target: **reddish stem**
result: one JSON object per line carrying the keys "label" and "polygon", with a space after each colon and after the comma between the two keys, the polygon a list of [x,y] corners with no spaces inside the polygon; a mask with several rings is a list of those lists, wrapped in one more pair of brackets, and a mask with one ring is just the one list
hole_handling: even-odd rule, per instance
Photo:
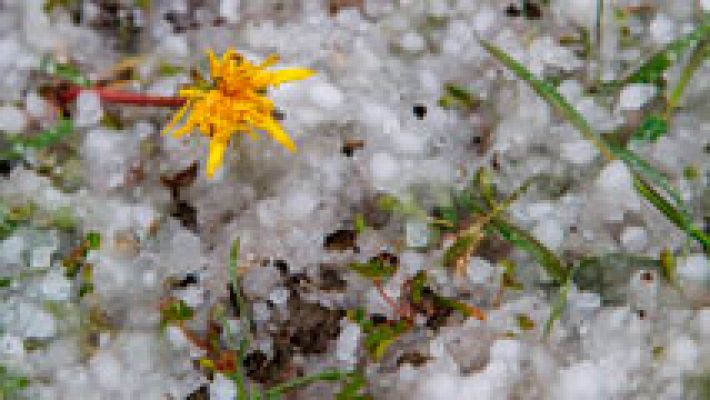
{"label": "reddish stem", "polygon": [[141,106],[172,107],[179,107],[185,104],[184,98],[165,96],[154,96],[121,90],[102,87],[82,88],[78,86],[70,86],[60,94],[60,100],[67,103],[75,101],[82,91],[92,91],[96,92],[101,100],[109,103],[126,104]]}
{"label": "reddish stem", "polygon": [[402,318],[409,320],[412,318],[411,311],[408,306],[401,306],[393,299],[388,295],[381,284],[380,280],[374,279],[373,283],[376,289],[381,296],[388,305]]}

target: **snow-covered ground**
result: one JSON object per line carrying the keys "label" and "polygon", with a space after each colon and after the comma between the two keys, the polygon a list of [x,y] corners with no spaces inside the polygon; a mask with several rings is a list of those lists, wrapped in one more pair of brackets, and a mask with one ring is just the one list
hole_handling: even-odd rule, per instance
{"label": "snow-covered ground", "polygon": [[[603,136],[638,125],[643,113],[665,102],[654,84],[628,84],[610,100],[590,91],[595,82],[618,80],[671,41],[707,23],[708,0],[605,0],[601,20],[597,20],[597,0],[504,1],[494,0],[243,0],[61,1],[48,13],[43,0],[0,0],[0,155],[18,135],[30,137],[56,125],[60,113],[45,93],[56,82],[40,67],[47,58],[74,65],[92,81],[104,80],[114,66],[132,56],[130,82],[123,89],[170,96],[191,79],[190,67],[206,72],[205,51],[235,49],[254,62],[278,52],[281,67],[307,67],[318,75],[268,91],[299,151],[291,154],[266,137],[234,140],[213,180],[204,173],[208,140],[196,134],[180,140],[160,135],[171,110],[102,103],[96,94],[84,91],[68,111],[75,131],[50,147],[22,149],[22,160],[2,163],[0,197],[0,394],[32,399],[135,399],[234,398],[237,390],[227,371],[207,364],[220,358],[209,345],[200,344],[217,320],[232,328],[216,335],[224,354],[235,338],[244,337],[231,306],[227,263],[233,240],[239,238],[243,293],[250,309],[253,330],[246,365],[249,387],[264,387],[329,368],[358,371],[367,381],[361,392],[377,399],[678,399],[710,397],[710,267],[707,254],[635,191],[631,172],[622,161],[604,161],[593,145],[482,47],[479,38],[493,42],[537,75],[558,83],[558,89]],[[524,229],[571,266],[595,258],[602,279],[569,282],[567,299],[547,338],[543,331],[560,296],[548,273],[527,253],[494,234],[466,264],[464,277],[441,265],[447,238],[440,241],[425,215],[451,203],[451,193],[465,189],[481,167],[486,169],[500,194],[510,194],[531,176],[543,176],[504,213],[505,220]],[[710,64],[698,67],[670,121],[669,132],[654,142],[633,142],[629,147],[671,178],[701,230],[710,217]],[[407,283],[425,270],[430,288],[445,297],[483,309],[485,321],[454,311],[433,325],[421,312],[379,357],[367,351],[367,331],[351,317],[355,309],[394,321],[402,317],[388,300],[405,302]],[[382,282],[382,290],[348,266],[384,253],[394,256],[399,269]],[[441,107],[447,84],[466,89],[475,96],[476,106]],[[295,391],[292,398],[333,399],[339,384],[325,381]],[[675,276],[669,281],[652,265],[664,251],[676,260]],[[182,322],[166,321],[166,303],[185,305],[194,315]],[[354,243],[338,250],[323,244],[337,230],[354,233]],[[666,71],[670,89],[680,76],[687,56]],[[513,265],[521,288],[505,288],[506,265]],[[404,210],[383,210],[382,199],[398,198]],[[197,162],[195,178],[169,185],[170,178],[188,173]],[[101,236],[100,245],[77,250],[87,235]],[[70,263],[78,257],[83,273],[69,275]]]}

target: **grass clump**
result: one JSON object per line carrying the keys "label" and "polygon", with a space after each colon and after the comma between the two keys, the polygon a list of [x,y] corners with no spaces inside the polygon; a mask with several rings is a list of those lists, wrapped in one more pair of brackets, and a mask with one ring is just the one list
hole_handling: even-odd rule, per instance
{"label": "grass clump", "polygon": [[[481,39],[481,44],[486,50],[526,83],[555,110],[581,133],[583,137],[593,143],[602,156],[608,160],[621,159],[632,173],[634,186],[638,192],[674,224],[687,233],[688,237],[693,239],[700,243],[706,253],[710,253],[710,237],[694,224],[683,201],[664,175],[631,151],[623,147],[611,144],[598,133],[591,126],[584,118],[553,86],[537,78],[520,63],[488,41]],[[654,57],[657,61],[646,63],[634,74],[627,81],[634,82],[646,81],[655,79],[651,71],[658,71],[667,69],[668,54],[675,54],[686,48],[686,44],[677,44],[662,55]],[[695,41],[707,36],[708,28],[705,24],[692,33]],[[659,193],[657,189],[662,190],[663,194]],[[688,44],[693,41],[688,38]]]}

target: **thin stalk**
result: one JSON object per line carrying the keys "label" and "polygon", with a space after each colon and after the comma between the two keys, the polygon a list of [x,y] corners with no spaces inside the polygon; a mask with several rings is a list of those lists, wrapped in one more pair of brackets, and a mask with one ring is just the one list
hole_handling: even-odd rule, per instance
{"label": "thin stalk", "polygon": [[96,92],[101,100],[109,103],[124,104],[140,106],[171,107],[179,107],[185,104],[185,99],[179,97],[163,96],[155,96],[104,87],[95,87],[85,88],[74,85],[65,90],[60,96],[61,100],[68,103],[75,101],[82,91],[92,91]]}
{"label": "thin stalk", "polygon": [[266,391],[266,399],[272,400],[279,399],[281,395],[289,391],[306,386],[312,383],[320,381],[339,381],[354,375],[354,372],[345,372],[338,370],[327,370],[316,374],[297,378],[273,387],[267,390]]}
{"label": "thin stalk", "polygon": [[237,238],[233,243],[230,251],[229,266],[229,276],[236,300],[235,306],[239,310],[240,318],[240,325],[239,358],[235,372],[229,377],[236,383],[238,395],[237,400],[249,400],[249,395],[246,388],[245,377],[242,369],[251,336],[249,319],[247,313],[246,302],[241,293],[241,288],[238,275],[238,263],[240,248],[240,242]]}
{"label": "thin stalk", "polygon": [[603,36],[602,29],[604,13],[604,0],[597,0],[595,27],[595,48],[597,63],[595,74],[595,81],[598,82],[601,80],[602,66],[602,46]]}
{"label": "thin stalk", "polygon": [[664,117],[668,121],[673,111],[678,105],[685,90],[692,76],[702,64],[707,55],[708,49],[708,44],[710,40],[706,39],[700,42],[695,48],[689,60],[681,72],[680,78],[676,85],[671,92],[668,99]]}

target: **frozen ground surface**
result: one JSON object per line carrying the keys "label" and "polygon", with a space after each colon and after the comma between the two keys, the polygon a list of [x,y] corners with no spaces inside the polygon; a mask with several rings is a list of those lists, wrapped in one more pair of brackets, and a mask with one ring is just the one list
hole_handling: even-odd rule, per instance
{"label": "frozen ground surface", "polygon": [[[710,397],[710,269],[706,253],[635,191],[625,164],[603,160],[592,145],[482,48],[476,37],[491,40],[537,75],[548,79],[603,134],[636,129],[644,111],[663,108],[662,90],[650,84],[630,84],[606,100],[590,89],[596,83],[618,79],[674,39],[697,28],[710,8],[708,0],[606,1],[599,21],[595,0],[508,1],[488,0],[244,0],[60,1],[47,13],[42,0],[0,0],[0,150],[9,150],[12,137],[30,137],[55,126],[60,113],[47,94],[56,83],[40,66],[47,57],[76,66],[90,81],[119,80],[109,71],[130,56],[126,89],[170,96],[190,80],[190,68],[205,69],[205,50],[235,48],[254,61],[278,52],[282,66],[303,66],[317,71],[316,77],[269,92],[284,117],[282,124],[298,144],[298,153],[290,154],[266,138],[233,142],[223,167],[211,181],[204,176],[207,142],[197,134],[182,141],[158,134],[170,115],[169,109],[103,104],[88,91],[66,110],[75,131],[50,147],[20,149],[22,160],[2,161],[0,187],[0,398],[57,399],[231,399],[237,394],[233,379],[237,339],[250,337],[243,365],[250,389],[268,388],[296,377],[334,368],[365,377],[358,394],[376,399],[678,399]],[[593,267],[591,278],[570,280],[559,318],[545,339],[544,328],[561,290],[536,260],[491,231],[459,273],[441,265],[448,238],[426,219],[452,203],[451,194],[464,190],[479,169],[484,167],[502,199],[532,176],[542,176],[501,217],[532,235],[567,264]],[[710,164],[710,64],[699,66],[671,119],[668,133],[656,141],[632,143],[633,150],[669,176],[688,205],[696,225],[708,224]],[[424,302],[391,342],[375,337],[406,314],[387,302],[408,306],[413,278],[426,271],[426,295],[481,308],[487,317],[482,321],[434,301]],[[252,330],[246,335],[227,284],[230,246],[240,238],[239,272]],[[399,268],[377,285],[348,266],[378,257]],[[295,399],[330,399],[342,388],[338,382],[318,382],[287,394]],[[447,84],[466,89],[475,96],[473,103],[444,108]],[[676,259],[675,277],[666,281],[657,267],[662,250]],[[667,70],[668,82],[678,81],[683,61]],[[396,198],[402,207],[383,207]]]}

